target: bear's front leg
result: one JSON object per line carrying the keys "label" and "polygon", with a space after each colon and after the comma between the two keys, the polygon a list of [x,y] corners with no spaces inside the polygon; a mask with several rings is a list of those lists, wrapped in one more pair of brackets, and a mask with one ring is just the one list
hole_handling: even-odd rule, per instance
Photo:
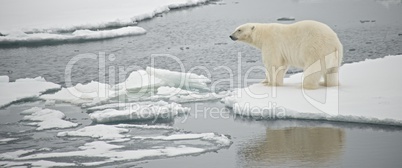
{"label": "bear's front leg", "polygon": [[266,69],[266,78],[264,82],[267,81],[266,85],[271,86],[279,86],[283,85],[283,79],[285,75],[288,68],[286,64],[284,59],[280,56],[281,54],[275,50],[277,49],[273,46],[269,47],[265,47],[261,50],[262,52],[262,58],[264,65]]}
{"label": "bear's front leg", "polygon": [[284,65],[275,65],[277,66],[272,65],[268,67],[267,68],[267,74],[266,74],[268,81],[269,81],[267,85],[270,86],[281,86],[283,85],[283,81],[288,67]]}

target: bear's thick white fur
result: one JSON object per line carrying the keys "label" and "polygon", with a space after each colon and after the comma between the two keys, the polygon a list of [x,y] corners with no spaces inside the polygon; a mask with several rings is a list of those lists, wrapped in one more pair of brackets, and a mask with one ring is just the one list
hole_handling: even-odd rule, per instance
{"label": "bear's thick white fur", "polygon": [[321,77],[325,77],[323,85],[328,86],[338,86],[338,75],[339,67],[342,61],[343,55],[343,47],[335,32],[327,25],[319,22],[306,20],[297,22],[292,24],[285,24],[271,23],[267,24],[259,23],[249,23],[239,26],[230,37],[233,40],[238,40],[252,45],[261,50],[262,54],[262,59],[267,72],[265,84],[273,86],[278,86],[283,85],[283,79],[289,66],[295,66],[303,69],[303,88],[308,89],[314,89],[318,88]]}

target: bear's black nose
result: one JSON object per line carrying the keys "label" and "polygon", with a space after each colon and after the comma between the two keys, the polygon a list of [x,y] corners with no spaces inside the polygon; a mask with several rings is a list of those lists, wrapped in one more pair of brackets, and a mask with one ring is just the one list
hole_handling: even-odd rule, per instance
{"label": "bear's black nose", "polygon": [[237,39],[237,38],[231,35],[229,37],[234,41],[238,40]]}

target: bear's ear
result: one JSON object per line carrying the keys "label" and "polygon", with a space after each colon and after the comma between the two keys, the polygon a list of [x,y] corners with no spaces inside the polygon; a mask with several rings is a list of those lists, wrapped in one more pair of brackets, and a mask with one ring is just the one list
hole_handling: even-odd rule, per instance
{"label": "bear's ear", "polygon": [[251,30],[254,30],[255,26],[252,26]]}

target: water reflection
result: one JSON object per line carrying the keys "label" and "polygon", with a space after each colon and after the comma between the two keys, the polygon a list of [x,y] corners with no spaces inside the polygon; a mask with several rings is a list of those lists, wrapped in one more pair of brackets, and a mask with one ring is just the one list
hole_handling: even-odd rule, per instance
{"label": "water reflection", "polygon": [[257,139],[253,142],[247,144],[241,148],[238,154],[244,165],[243,167],[274,166],[299,166],[303,165],[303,167],[320,166],[320,167],[329,164],[333,165],[333,161],[338,161],[342,151],[345,141],[345,134],[344,129],[324,127],[291,127],[293,128],[279,129],[275,129],[267,128],[265,136]]}

